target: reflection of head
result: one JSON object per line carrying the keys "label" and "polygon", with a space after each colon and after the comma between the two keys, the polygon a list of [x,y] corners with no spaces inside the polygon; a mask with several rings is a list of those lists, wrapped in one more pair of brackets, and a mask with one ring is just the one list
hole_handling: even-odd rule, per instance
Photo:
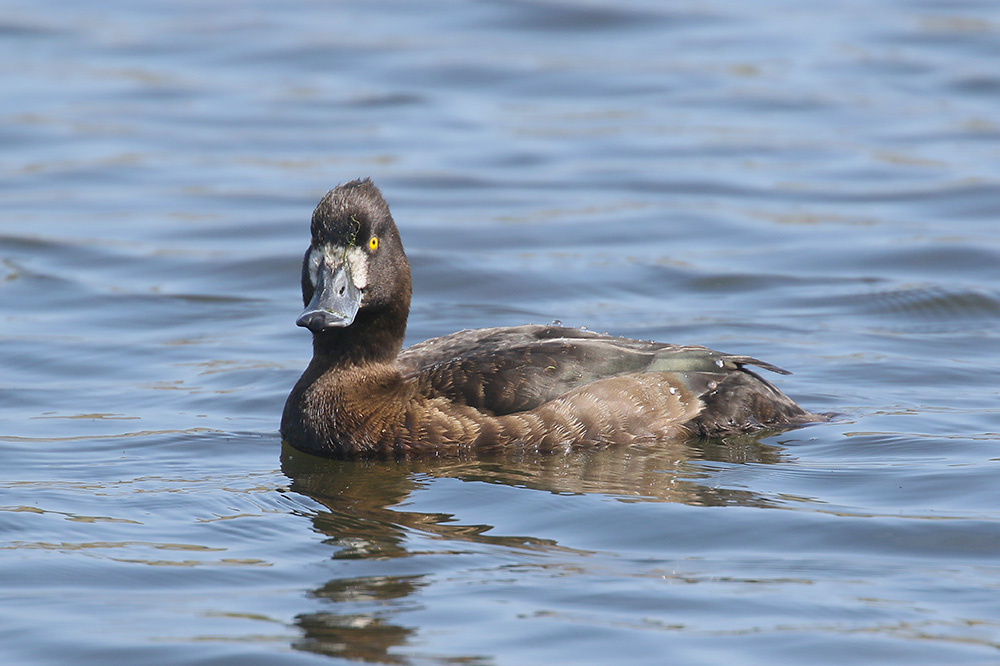
{"label": "reflection of head", "polygon": [[[395,625],[385,620],[394,613],[390,601],[408,598],[421,584],[421,576],[374,576],[361,578],[334,579],[310,595],[332,603],[330,609],[298,616],[295,623],[304,631],[304,637],[293,643],[293,647],[300,650],[366,662],[389,664],[405,664],[409,661],[404,657],[388,654],[391,648],[406,645],[414,630]],[[341,606],[349,602],[353,609],[359,610],[367,604],[373,609],[370,613],[359,612],[343,613]]]}

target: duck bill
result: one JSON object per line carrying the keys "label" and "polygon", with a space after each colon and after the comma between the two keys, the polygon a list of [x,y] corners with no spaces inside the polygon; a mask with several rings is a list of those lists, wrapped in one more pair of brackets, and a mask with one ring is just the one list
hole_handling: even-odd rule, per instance
{"label": "duck bill", "polygon": [[355,285],[351,277],[349,265],[345,262],[332,267],[322,262],[317,273],[317,282],[312,298],[296,321],[297,325],[307,328],[315,334],[330,328],[346,327],[352,324],[360,307],[362,295],[360,290]]}

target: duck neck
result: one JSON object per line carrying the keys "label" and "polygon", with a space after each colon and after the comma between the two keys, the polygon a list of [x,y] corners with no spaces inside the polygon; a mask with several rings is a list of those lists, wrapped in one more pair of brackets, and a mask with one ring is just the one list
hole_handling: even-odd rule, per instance
{"label": "duck neck", "polygon": [[393,363],[402,348],[406,328],[407,312],[405,308],[388,306],[383,308],[363,309],[359,311],[352,325],[342,328],[332,328],[313,335],[313,364],[326,368],[337,367],[343,368],[375,363]]}

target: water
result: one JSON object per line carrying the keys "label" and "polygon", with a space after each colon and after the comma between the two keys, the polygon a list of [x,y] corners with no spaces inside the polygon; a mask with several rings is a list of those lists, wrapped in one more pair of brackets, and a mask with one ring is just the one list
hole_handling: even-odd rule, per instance
{"label": "water", "polygon": [[[44,664],[608,664],[994,664],[1000,662],[1000,408],[1000,226],[999,10],[995,3],[587,2],[50,2],[7,1],[0,9],[0,197],[0,654],[5,663]],[[282,449],[277,427],[283,399],[309,358],[308,334],[292,324],[300,309],[298,272],[313,205],[334,184],[371,175],[390,201],[414,267],[415,294],[409,343],[462,328],[559,320],[572,325],[759,356],[796,372],[775,381],[810,410],[839,412],[838,420],[774,436],[679,444],[648,450],[381,463],[319,461]]]}

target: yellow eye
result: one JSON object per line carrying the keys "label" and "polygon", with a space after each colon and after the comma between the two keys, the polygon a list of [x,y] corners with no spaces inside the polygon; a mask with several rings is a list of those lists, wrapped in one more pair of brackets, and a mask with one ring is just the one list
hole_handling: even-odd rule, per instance
{"label": "yellow eye", "polygon": [[370,238],[369,245],[369,249],[373,251],[377,249],[379,244],[379,239],[374,236]]}

